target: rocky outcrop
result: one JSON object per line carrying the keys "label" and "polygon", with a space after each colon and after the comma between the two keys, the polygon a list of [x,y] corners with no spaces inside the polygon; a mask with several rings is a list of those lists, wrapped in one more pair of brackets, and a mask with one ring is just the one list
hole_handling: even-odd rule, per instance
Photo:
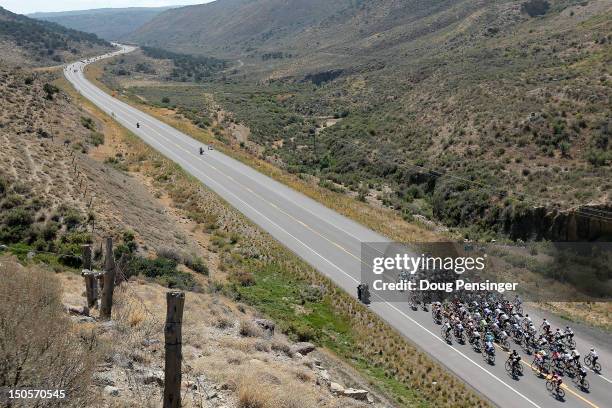
{"label": "rocky outcrop", "polygon": [[314,344],[307,342],[301,342],[293,345],[291,348],[292,353],[294,354],[298,353],[304,356],[310,353],[315,350],[316,346]]}
{"label": "rocky outcrop", "polygon": [[537,207],[530,209],[524,209],[504,218],[503,230],[513,239],[545,239],[555,241],[592,241],[612,236],[612,204],[603,204],[601,205],[587,205],[564,211],[542,207]]}

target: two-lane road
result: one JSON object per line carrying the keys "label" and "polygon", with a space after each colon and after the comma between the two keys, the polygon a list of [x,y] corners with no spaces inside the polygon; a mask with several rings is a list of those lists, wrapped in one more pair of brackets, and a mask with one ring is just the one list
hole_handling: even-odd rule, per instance
{"label": "two-lane road", "polygon": [[[353,296],[360,278],[360,254],[362,242],[388,242],[386,238],[350,220],[239,162],[217,151],[205,151],[204,155],[199,154],[201,143],[156,119],[116,99],[99,89],[84,77],[83,70],[87,64],[96,60],[132,51],[134,47],[122,46],[120,51],[93,59],[68,65],[64,71],[66,77],[80,93],[152,147],[184,169],[222,197],[230,204],[288,248]],[[429,314],[422,312],[413,312],[404,304],[377,301],[370,306],[371,310],[497,405],[505,407],[580,407],[603,408],[612,405],[612,384],[606,379],[590,373],[591,393],[582,393],[569,382],[565,402],[557,401],[546,392],[544,381],[535,377],[527,366],[524,375],[518,381],[510,378],[504,370],[502,354],[498,355],[498,363],[493,366],[486,364],[481,356],[466,346],[448,345],[439,338],[439,328],[434,325]],[[593,344],[589,338],[580,338],[577,333],[579,345]],[[601,352],[604,363],[609,362],[607,350]]]}

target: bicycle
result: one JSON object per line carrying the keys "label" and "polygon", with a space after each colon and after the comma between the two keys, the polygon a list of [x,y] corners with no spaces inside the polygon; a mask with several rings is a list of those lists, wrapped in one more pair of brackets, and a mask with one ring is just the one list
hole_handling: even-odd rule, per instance
{"label": "bicycle", "polygon": [[497,342],[503,349],[507,351],[510,349],[510,345],[507,339],[508,338],[502,338],[504,339],[499,339]]}
{"label": "bicycle", "polygon": [[541,377],[549,372],[550,368],[546,365],[546,361],[542,359],[537,359],[539,358],[535,357],[531,365],[532,369],[534,373],[537,377]]}
{"label": "bicycle", "polygon": [[560,399],[558,400],[563,400],[565,396],[565,392],[561,387],[561,385],[552,379],[548,379],[546,382],[546,386],[547,390],[555,396],[555,398]]}
{"label": "bicycle", "polygon": [[455,339],[461,344],[465,344],[465,338],[463,330],[453,329]]}
{"label": "bicycle", "polygon": [[491,365],[493,365],[495,362],[495,352],[493,348],[491,351],[487,351],[486,347],[483,344],[482,350],[482,354],[486,361]]}
{"label": "bicycle", "polygon": [[432,310],[432,316],[434,323],[438,325],[442,324],[442,314],[440,310],[441,309],[435,308],[433,309]]}
{"label": "bicycle", "polygon": [[513,378],[524,375],[523,374],[523,368],[519,361],[515,364],[510,360],[506,360],[505,364],[505,368],[508,373],[510,373]]}
{"label": "bicycle", "polygon": [[590,368],[594,371],[598,373],[600,372],[602,368],[600,363],[596,361],[593,365],[592,356],[590,355],[586,355],[583,359],[584,362],[586,366]]}
{"label": "bicycle", "polygon": [[581,379],[579,375],[575,375],[571,378],[578,388],[579,387],[582,391],[587,392],[591,386],[586,378]]}
{"label": "bicycle", "polygon": [[444,327],[442,327],[441,331],[441,335],[444,340],[449,344],[452,344],[452,333],[449,331]]}

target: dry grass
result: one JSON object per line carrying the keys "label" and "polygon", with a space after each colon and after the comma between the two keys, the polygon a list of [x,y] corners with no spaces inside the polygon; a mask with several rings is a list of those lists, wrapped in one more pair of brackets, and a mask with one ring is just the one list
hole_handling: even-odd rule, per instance
{"label": "dry grass", "polygon": [[539,303],[534,306],[550,311],[571,321],[583,322],[589,325],[600,328],[608,332],[612,332],[612,304],[609,302],[550,302],[546,303]]}
{"label": "dry grass", "polygon": [[258,327],[252,322],[247,320],[241,320],[240,323],[239,328],[239,332],[241,336],[248,337],[261,337],[262,335],[262,330]]}
{"label": "dry grass", "polygon": [[[61,406],[76,407],[88,406],[96,399],[90,388],[91,377],[100,355],[96,336],[84,330],[80,333],[75,332],[70,322],[64,314],[61,298],[62,291],[59,282],[51,272],[35,268],[24,268],[11,259],[3,257],[0,261],[0,359],[2,366],[0,373],[0,387],[48,389],[63,389],[69,397]],[[57,406],[58,401],[53,399],[39,400],[38,407],[46,407]],[[29,402],[17,403],[12,406],[28,406]]]}
{"label": "dry grass", "polygon": [[291,388],[287,387],[280,387],[273,384],[266,384],[251,376],[245,376],[240,383],[238,387],[238,408],[309,408],[317,406],[316,399],[314,395],[305,388],[301,387],[297,384],[293,384]]}

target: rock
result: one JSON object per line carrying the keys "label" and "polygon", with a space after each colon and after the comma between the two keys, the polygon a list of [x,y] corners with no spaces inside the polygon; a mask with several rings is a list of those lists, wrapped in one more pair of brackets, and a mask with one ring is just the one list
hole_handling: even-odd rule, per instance
{"label": "rock", "polygon": [[151,384],[156,384],[160,386],[163,386],[164,382],[164,376],[163,372],[159,371],[151,371],[153,370],[145,372],[145,373],[141,378],[144,384],[148,385]]}
{"label": "rock", "polygon": [[143,339],[141,343],[143,347],[148,347],[152,345],[155,345],[160,343],[160,340],[156,339]]}
{"label": "rock", "polygon": [[326,384],[324,385],[329,385],[331,382],[331,378],[328,371],[326,370],[322,370],[318,373],[317,382],[320,385]]}
{"label": "rock", "polygon": [[307,342],[301,342],[295,344],[291,347],[291,351],[296,354],[298,353],[304,356],[308,354],[316,349],[316,347],[314,344]]}
{"label": "rock", "polygon": [[330,382],[330,390],[333,394],[337,394],[338,395],[343,394],[345,390],[343,386],[339,384],[334,382]]}
{"label": "rock", "polygon": [[105,372],[97,372],[93,374],[93,378],[92,379],[93,383],[99,386],[115,386],[115,375],[112,373],[107,371]]}
{"label": "rock", "polygon": [[266,334],[270,335],[270,336],[274,334],[275,330],[275,323],[272,321],[265,319],[255,319],[254,322],[257,325],[266,332]]}
{"label": "rock", "polygon": [[113,364],[123,368],[132,369],[133,367],[133,362],[132,362],[126,357],[123,354],[119,353],[114,353],[111,357],[111,361]]}
{"label": "rock", "polygon": [[120,393],[118,388],[113,386],[109,386],[111,385],[104,387],[104,392],[109,395],[112,396],[119,396]]}
{"label": "rock", "polygon": [[344,390],[342,394],[343,395],[350,398],[361,401],[367,401],[369,392],[367,390],[350,388],[345,390]]}
{"label": "rock", "polygon": [[84,306],[64,305],[65,310],[70,314],[74,315],[89,316],[89,308],[88,308]]}
{"label": "rock", "polygon": [[109,330],[114,329],[117,325],[117,323],[115,321],[111,320],[107,320],[102,322],[99,324],[99,327],[104,329],[105,330]]}
{"label": "rock", "polygon": [[74,318],[77,323],[95,323],[96,321],[96,319],[90,316],[75,316]]}
{"label": "rock", "polygon": [[231,380],[231,379],[226,382],[222,384],[221,383],[220,389],[225,391],[226,390],[230,391],[234,391],[237,389],[237,385],[234,380]]}

